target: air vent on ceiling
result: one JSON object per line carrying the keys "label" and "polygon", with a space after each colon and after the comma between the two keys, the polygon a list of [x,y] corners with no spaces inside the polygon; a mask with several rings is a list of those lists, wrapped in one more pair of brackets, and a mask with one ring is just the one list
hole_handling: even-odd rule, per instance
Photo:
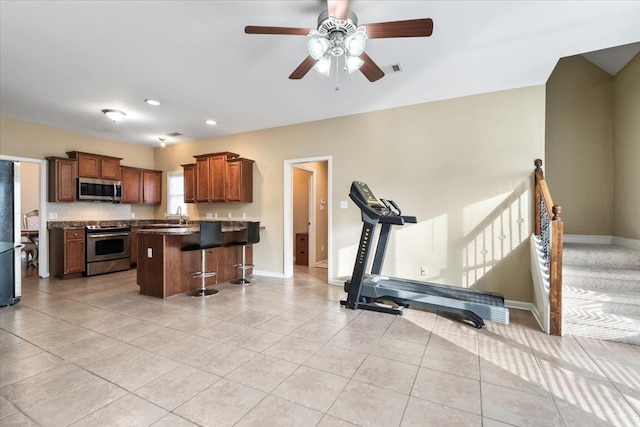
{"label": "air vent on ceiling", "polygon": [[381,67],[381,68],[385,74],[385,75],[400,72],[404,71],[403,70],[402,66],[399,64],[391,64],[393,65],[389,65]]}
{"label": "air vent on ceiling", "polygon": [[166,134],[167,136],[174,137],[182,136],[182,134],[178,132],[174,132]]}

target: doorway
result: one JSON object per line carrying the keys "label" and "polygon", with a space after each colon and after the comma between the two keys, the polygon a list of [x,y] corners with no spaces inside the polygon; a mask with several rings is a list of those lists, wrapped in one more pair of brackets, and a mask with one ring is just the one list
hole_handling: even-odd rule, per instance
{"label": "doorway", "polygon": [[284,277],[292,277],[294,270],[294,259],[296,252],[297,240],[302,237],[306,238],[307,262],[309,268],[321,268],[326,270],[327,277],[331,277],[332,270],[331,249],[331,156],[286,160],[284,174],[284,220]]}
{"label": "doorway", "polygon": [[[21,166],[17,169],[21,172],[16,175],[16,191],[18,196],[14,200],[14,211],[17,219],[16,224],[16,230],[15,234],[21,239],[23,224],[23,209],[22,198],[27,197],[25,193],[27,191],[34,193],[37,195],[33,200],[29,195],[29,206],[39,211],[39,223],[37,228],[38,240],[38,252],[37,267],[31,267],[37,270],[37,276],[44,278],[49,277],[48,256],[47,207],[47,194],[46,190],[47,178],[47,161],[43,159],[37,159],[0,155],[0,159],[12,162]],[[16,278],[22,278],[22,274],[18,274],[18,270],[22,265],[22,252],[16,252],[16,262],[15,266]],[[28,175],[21,173],[26,170]]]}

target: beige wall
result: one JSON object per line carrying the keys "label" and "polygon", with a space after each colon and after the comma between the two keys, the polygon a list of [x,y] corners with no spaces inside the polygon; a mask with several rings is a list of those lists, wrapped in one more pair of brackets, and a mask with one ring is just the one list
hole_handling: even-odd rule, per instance
{"label": "beige wall", "polygon": [[546,160],[543,166],[550,188],[554,203],[561,205],[563,209],[564,230],[566,234],[595,235],[612,235],[614,222],[612,209],[614,193],[613,128],[613,81],[610,75],[579,55],[559,60],[547,83],[546,110]]}
{"label": "beige wall", "polygon": [[[131,166],[154,169],[154,150],[149,147],[104,139],[80,133],[0,117],[0,154],[10,156],[40,159],[50,156],[67,157],[66,151],[81,151],[123,158],[121,164]],[[72,204],[49,204],[48,211],[58,213],[58,220],[74,220],[88,218],[93,220],[108,219],[129,219],[131,212],[135,213],[137,219],[154,218],[154,207],[138,205],[116,205],[101,203],[79,202]]]}
{"label": "beige wall", "polygon": [[617,236],[632,239],[640,239],[640,170],[640,90],[640,55],[636,55],[615,77],[610,75],[580,56],[564,58],[559,61],[547,84],[547,94],[546,163],[544,167],[554,201],[563,207],[564,230],[566,234]]}
{"label": "beige wall", "polygon": [[640,239],[640,54],[638,54],[615,77],[613,86],[614,134],[614,202],[613,206],[614,220],[614,236],[632,239]]}
{"label": "beige wall", "polygon": [[[366,181],[378,197],[393,199],[402,206],[404,213],[418,216],[419,224],[407,226],[395,232],[383,273],[419,279],[419,265],[426,265],[429,269],[428,279],[500,292],[512,300],[531,301],[531,282],[526,241],[531,230],[530,212],[531,182],[533,158],[544,157],[545,86],[536,86],[265,130],[186,143],[155,149],[155,168],[167,171],[180,169],[180,164],[194,162],[193,155],[230,150],[257,161],[254,167],[254,202],[250,204],[200,204],[190,206],[190,215],[203,216],[206,211],[230,212],[238,218],[242,212],[260,219],[265,228],[261,234],[261,243],[254,248],[256,269],[283,273],[283,192],[284,160],[332,155],[332,212],[333,216],[332,245],[333,279],[351,274],[361,227],[360,213],[347,197],[351,182],[356,179]],[[348,210],[339,209],[340,200],[348,201]]]}
{"label": "beige wall", "polygon": [[20,178],[21,214],[23,218],[26,213],[39,209],[39,196],[40,186],[39,175],[40,165],[37,163],[21,162],[20,167]]}
{"label": "beige wall", "polygon": [[[123,164],[167,171],[181,170],[181,164],[194,162],[193,155],[229,150],[254,160],[254,203],[194,204],[189,207],[191,217],[204,217],[207,212],[229,213],[238,218],[244,213],[262,222],[261,243],[254,248],[254,259],[258,270],[283,273],[284,161],[292,159],[332,156],[332,206],[332,247],[333,281],[351,274],[361,228],[360,213],[347,197],[352,180],[365,180],[378,197],[396,200],[406,215],[416,215],[419,223],[394,230],[383,273],[407,278],[424,279],[503,293],[508,300],[531,301],[532,295],[527,239],[532,230],[530,202],[533,158],[544,158],[545,86],[535,86],[290,126],[179,144],[155,149],[101,139],[62,130],[5,119],[0,124],[1,154],[38,158],[74,150],[124,157]],[[421,264],[427,266],[429,272],[426,277],[418,275]],[[164,205],[154,211],[159,219],[166,209]],[[348,201],[348,209],[339,209],[339,201]]]}

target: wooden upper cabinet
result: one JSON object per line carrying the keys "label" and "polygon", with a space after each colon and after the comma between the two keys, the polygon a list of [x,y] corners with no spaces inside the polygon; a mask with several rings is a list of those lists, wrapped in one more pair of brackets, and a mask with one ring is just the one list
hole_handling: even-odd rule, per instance
{"label": "wooden upper cabinet", "polygon": [[195,187],[196,191],[196,202],[209,202],[209,163],[208,158],[204,157],[196,160],[196,183]]}
{"label": "wooden upper cabinet", "polygon": [[76,175],[77,169],[76,160],[72,159],[56,157],[47,157],[48,163],[48,202],[72,202],[76,201]]}
{"label": "wooden upper cabinet", "polygon": [[226,201],[233,202],[252,202],[253,191],[253,160],[242,158],[233,159],[227,160],[226,193]]}
{"label": "wooden upper cabinet", "polygon": [[233,159],[239,157],[238,153],[222,152],[194,156],[196,159],[195,173],[196,185],[196,202],[226,202],[226,182],[227,168],[226,163],[228,159]]}
{"label": "wooden upper cabinet", "polygon": [[118,180],[120,179],[120,164],[121,158],[100,155],[75,151],[67,152],[68,156],[77,160],[77,174],[81,177]]}
{"label": "wooden upper cabinet", "polygon": [[185,164],[180,166],[184,167],[183,168],[184,188],[184,203],[194,203],[196,200],[195,193],[196,195],[196,164]]}
{"label": "wooden upper cabinet", "polygon": [[149,170],[124,166],[121,167],[122,187],[122,198],[121,203],[125,203],[138,204],[142,203],[147,204],[160,204],[162,200],[161,184],[162,176],[162,171]]}
{"label": "wooden upper cabinet", "polygon": [[121,169],[122,193],[122,198],[121,203],[142,203],[142,171],[137,168],[123,166]]}
{"label": "wooden upper cabinet", "polygon": [[214,156],[209,158],[209,194],[211,202],[224,202],[226,199],[225,195],[226,193],[226,156],[223,155],[219,156]]}
{"label": "wooden upper cabinet", "polygon": [[162,200],[162,172],[158,171],[144,170],[142,174],[143,203],[148,204],[160,204]]}

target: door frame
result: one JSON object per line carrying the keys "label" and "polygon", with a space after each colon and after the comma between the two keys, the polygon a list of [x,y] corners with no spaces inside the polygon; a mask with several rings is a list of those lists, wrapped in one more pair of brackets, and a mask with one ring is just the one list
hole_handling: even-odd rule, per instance
{"label": "door frame", "polygon": [[[37,159],[4,155],[0,155],[0,159],[15,162],[36,163],[40,165],[39,180],[39,235],[38,258],[38,273],[40,277],[45,278],[49,277],[49,257],[48,253],[49,246],[48,242],[47,221],[48,216],[47,205],[47,174],[48,162],[44,159]],[[21,206],[13,206],[20,217]],[[18,264],[18,273],[20,270],[20,264]],[[19,257],[21,252],[16,251]],[[20,178],[18,177],[18,183]]]}
{"label": "door frame", "polygon": [[[317,162],[327,162],[327,199],[326,203],[327,217],[327,249],[328,279],[332,277],[332,200],[332,156],[320,156],[285,160],[284,165],[284,241],[283,274],[285,278],[290,278],[293,274],[293,171],[294,165],[302,163]],[[312,213],[310,213],[310,219],[312,218],[315,230],[315,205]],[[313,181],[314,185],[313,192],[315,195],[315,178]],[[311,250],[312,242],[310,237],[309,245]],[[315,259],[315,247],[313,247],[313,253]],[[315,235],[312,243],[315,245]],[[311,265],[311,255],[309,264]]]}

